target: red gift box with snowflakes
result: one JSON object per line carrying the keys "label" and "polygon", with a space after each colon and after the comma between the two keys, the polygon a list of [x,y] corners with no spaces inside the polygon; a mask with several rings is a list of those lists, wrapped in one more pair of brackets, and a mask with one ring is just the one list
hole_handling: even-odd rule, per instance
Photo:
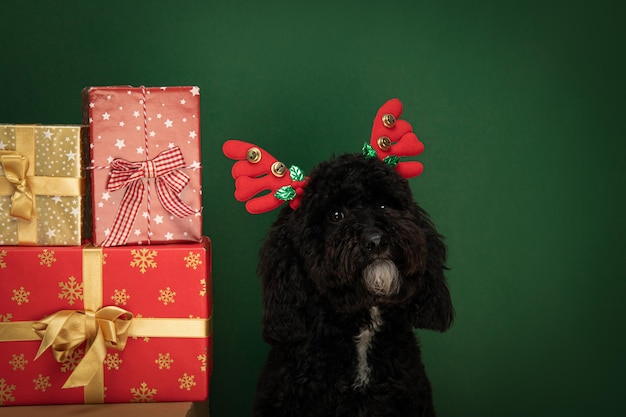
{"label": "red gift box with snowflakes", "polygon": [[83,90],[84,123],[89,126],[90,146],[90,163],[92,186],[92,239],[95,245],[114,246],[129,244],[151,244],[198,241],[202,238],[201,194],[200,103],[198,87],[140,87],[118,86],[114,87],[90,87]]}
{"label": "red gift box with snowflakes", "polygon": [[211,307],[211,241],[205,237],[201,242],[145,246],[96,247],[90,244],[74,247],[0,247],[0,406],[54,404],[191,401],[203,401],[208,397],[212,360]]}

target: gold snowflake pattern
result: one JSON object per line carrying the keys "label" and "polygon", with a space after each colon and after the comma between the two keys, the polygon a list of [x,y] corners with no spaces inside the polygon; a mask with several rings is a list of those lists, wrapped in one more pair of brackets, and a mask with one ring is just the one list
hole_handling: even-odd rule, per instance
{"label": "gold snowflake pattern", "polygon": [[10,322],[12,318],[12,314],[10,313],[8,313],[5,315],[0,314],[0,322]]}
{"label": "gold snowflake pattern", "polygon": [[26,365],[29,361],[25,359],[23,352],[22,354],[16,355],[17,354],[12,354],[12,358],[9,362],[9,364],[13,367],[13,371],[19,370],[24,371]]}
{"label": "gold snowflake pattern", "polygon": [[51,267],[52,263],[56,262],[56,258],[54,256],[55,252],[51,250],[45,249],[44,248],[43,252],[37,255],[40,261],[40,265]]}
{"label": "gold snowflake pattern", "polygon": [[14,384],[9,385],[4,378],[0,378],[0,406],[2,406],[15,401],[15,397],[12,394],[16,387]]}
{"label": "gold snowflake pattern", "polygon": [[139,249],[132,249],[131,252],[133,259],[130,263],[130,267],[138,267],[141,273],[144,274],[148,268],[156,268],[157,266],[156,262],[154,259],[157,255],[157,251],[144,248]]}
{"label": "gold snowflake pattern", "polygon": [[190,251],[188,255],[184,257],[185,265],[188,268],[192,268],[196,270],[198,266],[202,264],[202,262],[200,259],[200,254],[196,254],[191,251]]}
{"label": "gold snowflake pattern", "polygon": [[178,379],[179,385],[179,389],[185,389],[189,392],[192,388],[192,387],[196,385],[196,382],[194,381],[195,377],[194,375],[189,375],[185,372],[182,377]]}
{"label": "gold snowflake pattern", "polygon": [[4,258],[7,254],[6,250],[2,250],[1,252],[0,250],[0,268],[6,268],[7,266],[6,262],[4,259]]}
{"label": "gold snowflake pattern", "polygon": [[18,304],[18,306],[29,302],[29,297],[31,293],[23,288],[25,287],[21,287],[18,289],[14,289],[13,292],[14,296],[10,299],[14,301]]}
{"label": "gold snowflake pattern", "polygon": [[70,276],[67,282],[60,281],[58,284],[62,291],[58,295],[58,299],[67,299],[69,305],[73,305],[77,300],[83,300],[83,284],[76,282],[76,278],[74,276]]}
{"label": "gold snowflake pattern", "polygon": [[131,388],[130,391],[133,396],[130,401],[135,403],[146,402],[156,402],[154,397],[157,393],[157,389],[153,388],[149,388],[145,382],[141,382],[140,387],[135,388]]}
{"label": "gold snowflake pattern", "polygon": [[201,291],[200,289],[199,295],[202,296],[206,296],[207,290],[207,283],[205,278],[202,278],[200,281]]}
{"label": "gold snowflake pattern", "polygon": [[126,293],[126,289],[120,289],[122,290],[114,289],[114,293],[111,297],[111,298],[117,306],[122,305],[126,305],[128,300],[130,297],[130,295]]}
{"label": "gold snowflake pattern", "polygon": [[175,361],[170,357],[170,353],[164,353],[166,354],[159,353],[157,359],[155,359],[155,362],[158,366],[159,370],[166,369],[171,369],[171,364]]}
{"label": "gold snowflake pattern", "polygon": [[44,376],[40,373],[37,378],[33,379],[33,382],[35,386],[34,389],[36,390],[40,390],[44,392],[49,388],[52,386],[50,382],[50,376]]}
{"label": "gold snowflake pattern", "polygon": [[115,354],[108,353],[105,358],[104,363],[107,367],[107,370],[119,370],[120,366],[123,361],[123,360],[119,358],[119,354],[117,353],[113,353]]}
{"label": "gold snowflake pattern", "polygon": [[200,362],[201,363],[201,367],[200,368],[202,372],[206,372],[207,370],[207,362],[208,356],[206,352],[205,353],[198,355],[197,358]]}
{"label": "gold snowflake pattern", "polygon": [[170,287],[166,287],[166,289],[165,290],[161,289],[159,291],[160,295],[158,298],[159,301],[162,301],[165,306],[166,306],[171,303],[174,303],[175,301],[176,292],[172,291]]}
{"label": "gold snowflake pattern", "polygon": [[61,372],[73,371],[77,367],[81,360],[83,356],[84,350],[82,349],[77,349],[70,353],[67,357],[62,363]]}

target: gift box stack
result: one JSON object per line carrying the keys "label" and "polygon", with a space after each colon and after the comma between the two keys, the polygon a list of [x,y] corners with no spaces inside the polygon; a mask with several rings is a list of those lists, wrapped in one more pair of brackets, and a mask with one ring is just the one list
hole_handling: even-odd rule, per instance
{"label": "gift box stack", "polygon": [[207,398],[212,367],[212,341],[211,246],[209,238],[202,236],[199,92],[197,87],[151,87],[91,87],[83,90],[83,126],[0,125],[0,407],[15,405],[203,401]]}

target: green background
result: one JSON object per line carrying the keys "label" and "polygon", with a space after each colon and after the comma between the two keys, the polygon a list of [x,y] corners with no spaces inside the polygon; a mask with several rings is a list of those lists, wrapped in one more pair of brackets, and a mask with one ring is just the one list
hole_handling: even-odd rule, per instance
{"label": "green background", "polygon": [[232,196],[231,162],[221,155],[221,144],[230,137],[255,142],[286,163],[299,165],[305,171],[334,154],[357,151],[368,136],[375,110],[388,98],[400,97],[404,104],[404,115],[424,143],[424,175],[410,181],[418,202],[429,212],[449,245],[449,280],[458,318],[448,333],[419,332],[440,416],[613,416],[623,411],[626,364],[623,320],[625,287],[625,157],[624,14],[616,1],[350,1],[99,1],[13,1],[0,5],[0,121],[15,123],[81,123],[80,90],[88,85],[198,85],[201,89],[205,233],[214,241],[214,369],[211,392],[212,416],[249,416],[254,387],[267,350],[260,337],[260,292],[255,270],[259,246],[276,213],[250,216]]}

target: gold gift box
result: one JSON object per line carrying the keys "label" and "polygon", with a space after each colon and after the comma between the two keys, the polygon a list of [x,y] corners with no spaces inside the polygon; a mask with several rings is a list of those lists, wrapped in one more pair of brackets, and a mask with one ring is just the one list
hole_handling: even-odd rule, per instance
{"label": "gold gift box", "polygon": [[84,143],[86,143],[86,129],[77,125],[18,125],[0,124],[0,245],[34,245],[47,246],[80,245],[85,237],[85,198]]}

